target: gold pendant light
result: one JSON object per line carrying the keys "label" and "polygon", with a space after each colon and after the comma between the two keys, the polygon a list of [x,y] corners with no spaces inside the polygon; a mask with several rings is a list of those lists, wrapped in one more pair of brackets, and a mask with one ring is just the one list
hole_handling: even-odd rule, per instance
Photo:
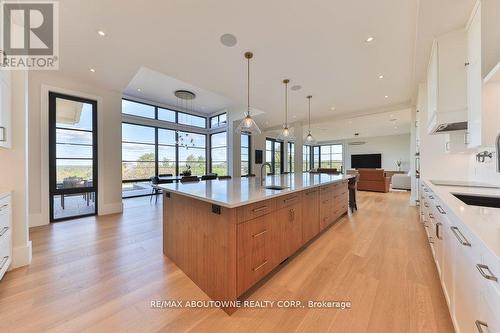
{"label": "gold pendant light", "polygon": [[311,100],[312,96],[310,94],[308,97],[307,95],[308,103],[308,110],[309,108],[308,115],[309,113],[308,120],[308,133],[305,139],[305,142],[311,144],[316,142],[315,138],[312,136],[311,131]]}
{"label": "gold pendant light", "polygon": [[288,122],[288,87],[289,79],[284,79],[283,82],[285,86],[285,120],[283,126],[283,128],[280,134],[277,139],[280,140],[294,141],[295,137],[289,127]]}
{"label": "gold pendant light", "polygon": [[234,132],[241,133],[241,132],[248,133],[256,133],[260,135],[261,131],[255,121],[251,116],[250,99],[250,61],[253,57],[253,52],[246,52],[244,55],[247,60],[247,111],[245,114],[245,118],[241,121],[239,125]]}

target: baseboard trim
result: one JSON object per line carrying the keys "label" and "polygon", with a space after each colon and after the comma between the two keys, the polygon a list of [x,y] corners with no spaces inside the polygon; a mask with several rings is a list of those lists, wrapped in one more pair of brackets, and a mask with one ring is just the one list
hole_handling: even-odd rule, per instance
{"label": "baseboard trim", "polygon": [[111,214],[122,213],[123,211],[123,202],[120,201],[120,202],[109,204],[105,204],[99,207],[98,214],[99,215],[107,215]]}
{"label": "baseboard trim", "polygon": [[13,248],[13,258],[11,266],[9,270],[28,265],[31,263],[32,257],[32,242],[28,241],[26,245]]}

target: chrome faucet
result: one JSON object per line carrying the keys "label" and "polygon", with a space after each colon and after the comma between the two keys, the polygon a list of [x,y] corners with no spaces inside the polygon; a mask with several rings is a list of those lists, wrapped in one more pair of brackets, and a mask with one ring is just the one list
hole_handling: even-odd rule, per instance
{"label": "chrome faucet", "polygon": [[264,186],[265,184],[265,177],[263,173],[266,166],[269,166],[270,172],[272,168],[272,167],[270,163],[268,162],[266,162],[262,164],[260,171],[261,182],[261,186]]}
{"label": "chrome faucet", "polygon": [[496,140],[496,148],[497,166],[497,172],[500,172],[500,132]]}

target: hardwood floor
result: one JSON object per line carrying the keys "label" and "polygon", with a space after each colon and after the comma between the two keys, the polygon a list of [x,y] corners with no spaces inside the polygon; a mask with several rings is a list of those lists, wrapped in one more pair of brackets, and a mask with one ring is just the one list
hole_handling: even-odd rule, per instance
{"label": "hardwood floor", "polygon": [[283,264],[266,282],[248,296],[248,300],[343,300],[352,302],[352,308],[343,310],[327,309],[240,309],[229,317],[221,309],[151,309],[151,300],[208,300],[207,296],[172,263],[162,254],[161,225],[161,204],[150,204],[148,198],[125,200],[125,214],[77,220],[31,229],[30,237],[33,242],[33,265],[9,272],[0,284],[0,332],[39,332],[43,331],[64,332],[155,332],[159,331],[178,332],[190,331],[197,332],[272,332],[454,332],[423,227],[418,221],[417,210],[408,206],[409,194],[401,192],[383,193],[359,192],[358,203],[359,210],[352,216],[343,218],[292,259]]}

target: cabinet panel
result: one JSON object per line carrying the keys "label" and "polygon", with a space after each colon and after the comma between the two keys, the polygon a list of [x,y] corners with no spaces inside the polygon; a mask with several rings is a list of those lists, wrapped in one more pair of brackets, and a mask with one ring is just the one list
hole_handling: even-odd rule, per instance
{"label": "cabinet panel", "polygon": [[304,192],[302,200],[302,243],[305,243],[311,239],[319,233],[320,229],[319,196],[319,192],[318,188],[313,190]]}
{"label": "cabinet panel", "polygon": [[237,248],[238,246],[237,255],[238,260],[237,281],[238,294],[242,293],[252,286],[256,282],[272,270],[273,266],[271,257],[272,253],[271,244],[271,230],[270,226],[273,221],[273,214],[268,214],[246,222],[242,223],[237,226]]}
{"label": "cabinet panel", "polygon": [[11,147],[11,136],[12,138],[11,129],[11,91],[10,82],[5,81],[10,79],[9,75],[8,79],[4,79],[0,80],[0,147],[9,148]]}
{"label": "cabinet panel", "polygon": [[301,204],[298,203],[281,209],[277,211],[277,217],[272,226],[273,230],[272,234],[274,239],[273,242],[274,246],[275,258],[278,264],[294,253],[302,244],[302,213]]}
{"label": "cabinet panel", "polygon": [[276,203],[275,199],[268,200],[251,204],[237,208],[237,212],[238,222],[242,222],[250,220],[263,215],[268,214],[276,209]]}

